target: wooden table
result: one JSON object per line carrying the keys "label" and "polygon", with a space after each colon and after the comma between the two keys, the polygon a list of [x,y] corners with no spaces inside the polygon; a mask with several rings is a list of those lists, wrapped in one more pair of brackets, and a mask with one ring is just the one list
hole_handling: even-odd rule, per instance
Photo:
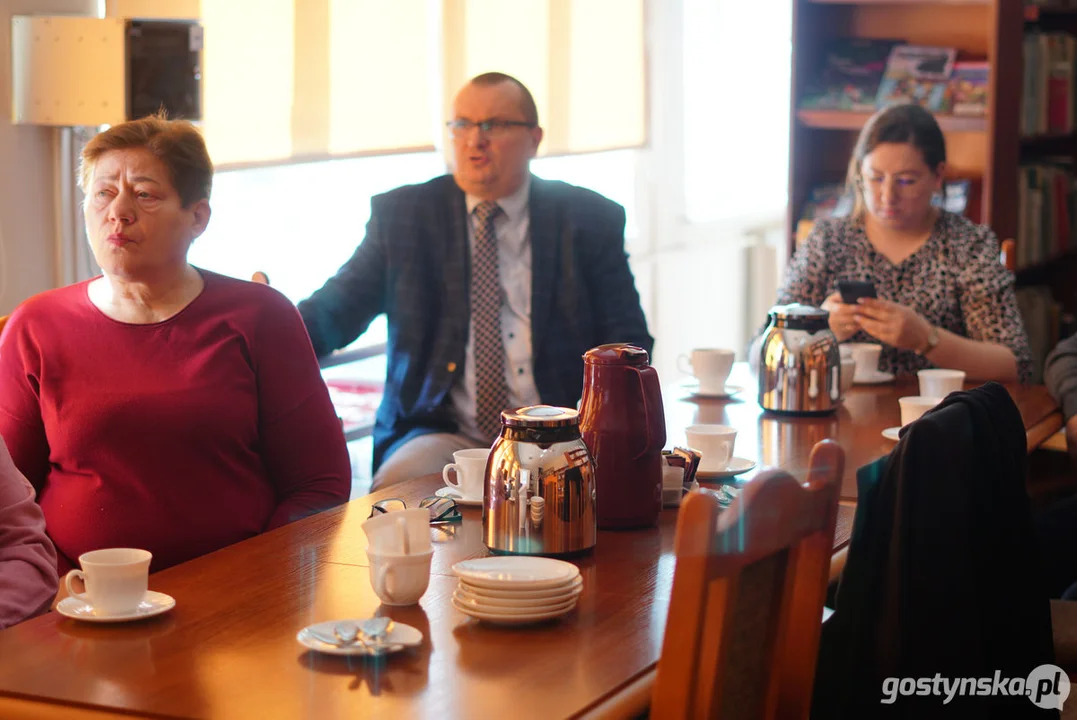
{"label": "wooden table", "polygon": [[[584,713],[652,671],[661,649],[674,564],[672,549],[676,510],[664,511],[657,530],[601,533],[594,553],[577,561],[585,583],[576,612],[559,620],[523,628],[494,627],[469,619],[449,605],[456,582],[450,568],[457,560],[488,555],[482,543],[480,510],[466,507],[462,525],[436,531],[432,579],[419,607],[381,608],[370,586],[361,524],[375,500],[402,496],[410,505],[442,485],[440,477],[428,475],[151,576],[150,588],[176,597],[178,606],[169,614],[135,624],[106,626],[75,622],[53,613],[0,632],[0,718],[18,717],[22,699],[34,700],[35,717],[69,717],[73,705],[171,717],[240,718],[355,718],[460,717],[561,718]],[[377,611],[421,630],[426,638],[420,648],[390,656],[380,663],[308,653],[294,638],[302,627],[321,620],[368,617]],[[853,511],[842,507],[835,547],[848,543]]]}
{"label": "wooden table", "polygon": [[[484,556],[479,510],[466,507],[462,525],[436,533],[432,582],[418,607],[382,608],[370,587],[361,523],[376,500],[397,495],[412,504],[441,486],[440,477],[428,475],[151,576],[150,588],[175,596],[178,605],[170,614],[134,624],[109,626],[78,623],[53,613],[0,632],[0,718],[102,718],[106,712],[161,717],[250,718],[512,717],[516,720],[585,716],[625,698],[644,699],[661,648],[674,564],[672,545],[676,511],[664,511],[657,530],[601,533],[594,553],[577,561],[585,582],[577,610],[562,619],[531,627],[503,628],[479,623],[454,610],[448,600],[456,585],[450,566],[459,559]],[[752,386],[735,400],[690,400],[683,391],[671,386],[666,401],[670,445],[683,441],[683,427],[694,422],[726,422],[740,428],[736,454],[761,461],[748,480],[765,467],[783,467],[802,477],[812,444],[827,437],[836,438],[847,449],[847,488],[858,466],[892,449],[878,432],[898,422],[897,397],[914,392],[911,385],[856,388],[841,411],[828,419],[776,418],[763,414],[753,400]],[[423,631],[423,646],[385,658],[382,662],[324,656],[306,651],[294,639],[300,628],[321,620],[368,617],[377,611]],[[1013,389],[1029,432],[1029,443],[1062,422],[1042,388]],[[849,539],[854,508],[841,506],[834,548],[840,554]]]}
{"label": "wooden table", "polygon": [[[811,447],[823,439],[835,439],[846,451],[846,467],[842,491],[843,500],[856,502],[856,469],[892,451],[895,443],[882,437],[882,430],[900,425],[899,397],[919,394],[915,377],[900,379],[890,384],[853,386],[836,413],[818,417],[793,417],[764,412],[757,402],[757,382],[745,363],[737,363],[729,383],[745,388],[734,397],[723,400],[700,398],[691,395],[682,383],[670,383],[664,389],[668,446],[685,443],[684,428],[695,423],[713,423],[731,425],[738,429],[734,455],[756,461],[757,467],[735,479],[746,482],[766,468],[781,468],[799,477],[805,477]],[[1029,452],[1039,446],[1062,427],[1063,418],[1057,405],[1043,386],[1010,385],[1007,389],[1018,407],[1026,429]]]}

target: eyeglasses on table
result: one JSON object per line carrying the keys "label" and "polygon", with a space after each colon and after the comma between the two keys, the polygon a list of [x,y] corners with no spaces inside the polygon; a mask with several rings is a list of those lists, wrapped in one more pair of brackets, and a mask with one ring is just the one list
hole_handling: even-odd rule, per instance
{"label": "eyeglasses on table", "polygon": [[[451,498],[435,496],[428,496],[419,501],[418,507],[425,508],[430,512],[430,524],[440,524],[458,522],[462,520],[462,515],[455,501]],[[372,505],[369,517],[374,517],[381,514],[407,509],[406,501],[399,498],[388,498],[377,502]]]}

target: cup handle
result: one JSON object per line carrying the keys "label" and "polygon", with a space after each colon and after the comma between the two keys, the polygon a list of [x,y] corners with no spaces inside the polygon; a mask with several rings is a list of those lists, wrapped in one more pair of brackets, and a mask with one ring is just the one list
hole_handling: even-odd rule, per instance
{"label": "cup handle", "polygon": [[376,580],[377,587],[392,604],[397,602],[393,592],[390,590],[390,586],[396,584],[392,582],[393,572],[393,567],[390,565],[383,564],[377,569]]}
{"label": "cup handle", "polygon": [[727,467],[732,458],[733,443],[726,441],[722,443],[722,458],[718,463],[723,467]]}
{"label": "cup handle", "polygon": [[690,357],[684,354],[680,354],[677,359],[677,367],[680,372],[689,375],[694,375],[694,371],[691,365],[691,361]]}
{"label": "cup handle", "polygon": [[[85,591],[85,575],[81,570],[73,569],[66,574],[64,580],[66,589],[69,596],[75,597],[86,602]],[[76,592],[73,585],[73,580],[77,580],[82,583],[83,588],[83,592]]]}
{"label": "cup handle", "polygon": [[[448,463],[443,468],[443,479],[445,484],[449,487],[458,491],[462,495],[462,489],[460,483],[461,469],[456,463]],[[449,473],[451,469],[454,473],[456,478],[456,482],[452,482],[449,478]]]}

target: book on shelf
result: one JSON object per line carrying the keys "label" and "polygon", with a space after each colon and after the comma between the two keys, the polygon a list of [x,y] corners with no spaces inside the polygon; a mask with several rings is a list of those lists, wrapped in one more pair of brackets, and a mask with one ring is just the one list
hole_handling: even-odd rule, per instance
{"label": "book on shelf", "polygon": [[821,71],[806,84],[800,103],[800,108],[812,110],[874,111],[879,87],[890,53],[901,41],[869,38],[841,37],[830,40],[825,46]]}
{"label": "book on shelf", "polygon": [[989,63],[983,57],[970,57],[957,60],[959,52],[954,48],[915,46],[898,39],[838,37],[824,44],[819,73],[808,79],[798,102],[798,109],[855,112],[872,112],[899,102],[917,102],[935,114],[968,117],[983,117],[988,113]]}
{"label": "book on shelf", "polygon": [[816,221],[830,217],[844,217],[851,213],[854,203],[854,197],[847,189],[844,183],[827,183],[813,188],[808,199],[802,208],[801,215],[796,227],[796,245],[799,246],[810,233]]}
{"label": "book on shelf", "polygon": [[956,49],[952,48],[909,45],[898,45],[891,50],[876,99],[876,106],[881,108],[900,103],[916,103],[932,112],[946,112],[947,89],[957,54]]}
{"label": "book on shelf", "polygon": [[990,65],[985,61],[957,61],[954,66],[953,73],[948,85],[948,97],[945,104],[954,116],[984,116],[987,112],[987,107]]}
{"label": "book on shelf", "polygon": [[1033,30],[1025,33],[1023,44],[1023,60],[1021,130],[1023,136],[1060,135],[1073,133],[1075,129],[1074,116],[1074,65],[1077,60],[1077,38],[1067,33]]}
{"label": "book on shelf", "polygon": [[1020,179],[1018,190],[1019,220],[1017,238],[1017,269],[1041,264],[1077,248],[1077,227],[1074,222],[1077,183],[1071,158],[1046,158],[1041,162],[1022,165],[1019,169]]}

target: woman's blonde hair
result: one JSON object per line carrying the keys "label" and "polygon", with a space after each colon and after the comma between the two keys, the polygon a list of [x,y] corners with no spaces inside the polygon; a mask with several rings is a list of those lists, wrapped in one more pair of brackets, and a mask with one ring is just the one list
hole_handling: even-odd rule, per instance
{"label": "woman's blonde hair", "polygon": [[202,135],[191,122],[183,120],[169,120],[162,110],[156,114],[114,125],[91,139],[82,150],[79,173],[82,190],[87,193],[92,180],[95,165],[102,156],[110,151],[137,148],[147,149],[166,166],[184,207],[202,199],[209,199],[212,187],[213,167]]}
{"label": "woman's blonde hair", "polygon": [[846,180],[847,191],[852,193],[855,199],[852,217],[862,218],[865,208],[861,170],[864,159],[880,145],[886,143],[910,144],[920,152],[926,164],[934,173],[946,159],[945,138],[934,116],[919,105],[909,103],[891,106],[880,111],[870,118],[861,131],[849,162]]}

